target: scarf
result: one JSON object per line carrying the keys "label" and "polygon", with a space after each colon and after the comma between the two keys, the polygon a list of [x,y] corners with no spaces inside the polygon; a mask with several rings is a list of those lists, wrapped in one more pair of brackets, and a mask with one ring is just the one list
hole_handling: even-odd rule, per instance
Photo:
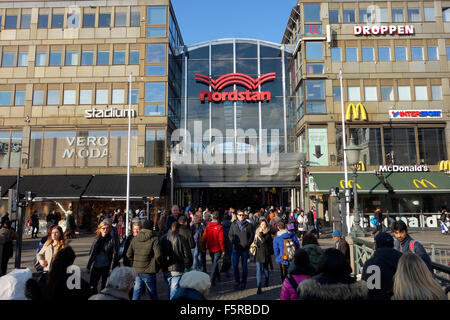
{"label": "scarf", "polygon": [[243,226],[246,221],[247,220],[244,220],[241,222],[238,221],[238,226],[240,231],[244,230],[243,229]]}

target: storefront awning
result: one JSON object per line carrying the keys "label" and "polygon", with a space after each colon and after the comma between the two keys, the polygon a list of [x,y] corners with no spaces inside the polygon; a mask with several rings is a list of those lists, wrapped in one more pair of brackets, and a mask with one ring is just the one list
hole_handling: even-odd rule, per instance
{"label": "storefront awning", "polygon": [[445,172],[397,172],[395,173],[386,173],[382,174],[386,177],[387,182],[392,188],[395,193],[446,193],[450,192],[450,178]]}
{"label": "storefront awning", "polygon": [[[311,173],[313,178],[309,184],[309,192],[312,193],[316,192],[321,193],[329,193],[330,188],[338,187],[340,191],[345,189],[345,180],[344,173],[324,173]],[[359,172],[357,176],[357,183],[358,193],[363,194],[374,194],[387,193],[388,191],[378,177],[372,172],[364,172],[366,173]],[[349,187],[355,188],[353,179],[351,171],[348,175]]]}
{"label": "storefront awning", "polygon": [[8,197],[8,189],[10,189],[14,188],[15,185],[17,180],[17,176],[0,176],[1,195],[1,197]]}
{"label": "storefront awning", "polygon": [[[84,199],[113,199],[117,200],[126,198],[127,176],[125,175],[95,175],[88,187],[81,197]],[[130,175],[130,198],[136,199],[148,196],[149,197],[159,197],[160,195],[165,176],[163,175]]]}

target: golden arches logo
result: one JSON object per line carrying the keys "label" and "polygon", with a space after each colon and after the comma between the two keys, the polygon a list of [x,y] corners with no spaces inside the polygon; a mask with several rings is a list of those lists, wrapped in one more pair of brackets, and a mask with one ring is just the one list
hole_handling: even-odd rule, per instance
{"label": "golden arches logo", "polygon": [[440,161],[439,166],[439,170],[443,171],[450,170],[450,161],[448,160],[442,160],[444,161]]}
{"label": "golden arches logo", "polygon": [[428,185],[436,189],[437,187],[432,183],[429,180],[425,179],[417,180],[419,179],[414,179],[413,182],[416,188],[420,188],[418,184],[422,185],[424,188],[428,188]]}
{"label": "golden arches logo", "polygon": [[356,171],[366,171],[365,165],[364,162],[360,161],[356,164],[352,166],[354,167],[358,170]]}
{"label": "golden arches logo", "polygon": [[348,105],[345,118],[347,121],[356,120],[367,121],[367,115],[366,111],[364,107],[360,102],[356,106],[352,103]]}
{"label": "golden arches logo", "polygon": [[[341,189],[345,189],[345,180],[340,180],[340,185]],[[352,180],[348,180],[348,182],[349,188],[353,188],[353,185],[351,185],[355,182]],[[357,183],[356,182],[357,189],[361,189],[360,185]]]}

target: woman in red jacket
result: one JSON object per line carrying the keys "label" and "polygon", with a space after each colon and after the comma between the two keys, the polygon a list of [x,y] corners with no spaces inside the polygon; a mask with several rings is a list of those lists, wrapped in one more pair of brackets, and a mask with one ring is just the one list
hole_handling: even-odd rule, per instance
{"label": "woman in red jacket", "polygon": [[223,252],[225,252],[225,243],[223,231],[223,227],[218,220],[219,215],[219,211],[214,211],[212,215],[212,220],[207,226],[203,234],[202,241],[202,252],[206,253],[206,249],[208,249],[211,259],[213,263],[211,271],[211,286],[215,286],[216,277],[219,282],[220,280],[220,274],[219,270],[218,265],[219,260]]}

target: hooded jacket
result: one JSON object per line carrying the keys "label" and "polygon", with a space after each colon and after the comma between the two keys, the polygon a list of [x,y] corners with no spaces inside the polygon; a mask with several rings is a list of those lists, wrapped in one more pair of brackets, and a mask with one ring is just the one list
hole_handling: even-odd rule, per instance
{"label": "hooded jacket", "polygon": [[369,289],[369,300],[390,300],[393,294],[393,278],[397,268],[398,262],[403,253],[391,248],[380,248],[374,252],[373,256],[364,263],[362,274],[362,280],[368,281],[366,280],[374,274],[373,272],[369,273],[368,274],[367,269],[370,266],[377,266],[380,268],[381,276],[381,289]]}
{"label": "hooded jacket", "polygon": [[192,254],[187,242],[184,237],[180,235],[175,231],[169,230],[161,239],[162,265],[163,271],[178,272],[184,272],[184,269],[192,266],[193,260]]}
{"label": "hooded jacket", "polygon": [[244,220],[242,225],[242,229],[241,231],[238,224],[238,220],[234,220],[232,224],[229,232],[228,237],[232,244],[234,250],[249,250],[251,244],[254,238],[255,231],[252,225],[248,221]]}
{"label": "hooded jacket", "polygon": [[138,274],[143,273],[153,274],[158,272],[161,259],[161,254],[159,242],[156,232],[146,229],[142,229],[132,241],[126,253],[128,259],[133,261],[133,267]]}
{"label": "hooded jacket", "polygon": [[284,254],[283,249],[283,240],[285,239],[289,239],[289,238],[294,242],[296,249],[300,247],[300,245],[296,236],[294,233],[289,232],[285,229],[277,232],[277,236],[274,238],[273,243],[274,253],[275,257],[275,261],[280,264],[289,265],[292,263],[281,258]]}
{"label": "hooded jacket", "polygon": [[309,244],[304,246],[303,247],[303,248],[308,254],[310,261],[311,265],[317,270],[318,268],[318,264],[323,254],[323,251],[321,247],[315,244]]}
{"label": "hooded jacket", "polygon": [[208,224],[203,234],[202,243],[202,252],[206,251],[206,247],[210,253],[213,253],[221,251],[223,254],[225,251],[225,243],[222,225],[218,221],[213,221]]}

